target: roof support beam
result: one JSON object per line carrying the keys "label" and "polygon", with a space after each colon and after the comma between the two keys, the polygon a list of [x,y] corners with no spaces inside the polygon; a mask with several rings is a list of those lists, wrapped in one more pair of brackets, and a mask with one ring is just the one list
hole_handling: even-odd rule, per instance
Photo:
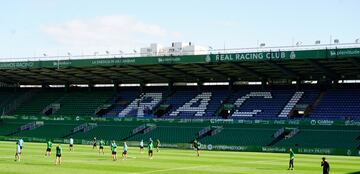
{"label": "roof support beam", "polygon": [[13,80],[15,79],[7,75],[4,75],[3,72],[5,71],[0,71],[0,76],[5,77],[1,79],[0,80],[0,81],[12,84],[16,84],[19,82],[15,80]]}
{"label": "roof support beam", "polygon": [[328,76],[334,79],[337,79],[338,75],[335,73],[334,73],[323,66],[314,60],[306,59],[305,62],[306,62],[312,66],[318,69]]}
{"label": "roof support beam", "polygon": [[186,76],[187,80],[191,79],[195,79],[195,81],[202,80],[202,78],[192,74],[190,74],[182,70],[175,67],[174,67],[167,65],[160,64],[160,66],[161,66],[166,69],[172,71],[176,72],[177,73],[182,74]]}
{"label": "roof support beam", "polygon": [[26,79],[30,79],[35,82],[38,83],[42,83],[42,79],[30,77],[28,77],[18,74],[18,73],[13,71],[11,72],[6,71],[2,71],[3,74],[6,74],[7,77],[16,77],[18,79],[24,79],[24,80]]}
{"label": "roof support beam", "polygon": [[279,70],[285,75],[289,77],[295,78],[299,78],[299,76],[294,72],[288,69],[281,65],[274,63],[276,62],[269,60],[271,61],[263,61],[266,63],[270,66]]}
{"label": "roof support beam", "polygon": [[125,74],[125,73],[115,69],[113,69],[102,67],[102,69],[108,71],[118,74],[118,75],[129,79],[133,79],[134,81],[143,82],[145,81],[143,78],[127,74]]}
{"label": "roof support beam", "polygon": [[92,76],[96,77],[100,79],[100,78],[108,80],[112,82],[115,80],[110,78],[106,76],[105,76],[100,73],[97,73],[90,71],[79,68],[74,68],[77,70],[88,74]]}
{"label": "roof support beam", "polygon": [[4,77],[2,78],[0,78],[0,82],[2,82],[8,84],[18,84],[18,82],[14,81],[11,77],[5,76],[4,76],[0,74],[0,76]]}
{"label": "roof support beam", "polygon": [[43,74],[40,72],[41,73],[36,73],[31,71],[27,69],[28,70],[24,70],[28,73],[32,73],[30,74],[37,76],[42,76],[39,78],[49,78],[53,80],[53,81],[57,81],[60,80],[65,82],[69,82],[68,81],[67,79],[63,79],[60,77],[58,77],[53,75],[47,74]]}
{"label": "roof support beam", "polygon": [[131,68],[136,70],[139,71],[145,72],[145,74],[149,74],[153,76],[157,76],[156,77],[164,80],[169,82],[172,81],[168,78],[161,75],[157,74],[153,72],[151,72],[140,67],[136,66],[129,65],[128,67],[132,67]]}
{"label": "roof support beam", "polygon": [[217,70],[211,69],[213,68],[209,68],[203,65],[199,64],[191,64],[194,66],[199,68],[204,69],[209,72],[213,74],[215,74],[222,77],[223,78],[227,80],[228,80],[228,79],[230,76],[221,72]]}
{"label": "roof support beam", "polygon": [[354,58],[350,58],[350,59],[354,66],[355,65],[359,70],[360,68],[360,61],[358,59]]}
{"label": "roof support beam", "polygon": [[[72,74],[64,71],[60,71],[65,69],[53,69],[47,68],[47,70],[51,70],[50,71],[64,75],[68,76],[66,77],[70,79],[72,78],[76,79],[80,81],[87,81],[89,83],[93,81],[93,80],[88,78],[82,77],[76,76],[78,75]],[[75,82],[74,80],[73,82]]]}
{"label": "roof support beam", "polygon": [[259,79],[264,79],[268,78],[266,76],[255,71],[245,66],[239,64],[233,63],[230,64],[230,65],[237,69],[240,69],[248,73],[249,74],[250,74],[258,78]]}

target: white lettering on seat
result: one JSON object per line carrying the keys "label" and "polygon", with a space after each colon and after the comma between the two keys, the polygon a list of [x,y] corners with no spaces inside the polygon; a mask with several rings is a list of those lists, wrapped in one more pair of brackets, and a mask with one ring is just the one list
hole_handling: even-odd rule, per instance
{"label": "white lettering on seat", "polygon": [[295,92],[295,93],[287,104],[283,109],[279,115],[277,116],[280,117],[287,117],[289,113],[299,101],[303,95],[305,93],[303,92]]}
{"label": "white lettering on seat", "polygon": [[[169,114],[171,116],[179,116],[177,115],[181,112],[196,112],[195,115],[196,116],[202,116],[204,115],[210,100],[212,93],[210,92],[203,92],[192,99],[188,102],[183,105],[176,110]],[[200,102],[200,104],[198,106],[194,107],[192,105],[198,102],[199,100]]]}
{"label": "white lettering on seat", "polygon": [[[144,93],[138,98],[137,98],[133,101],[123,110],[117,115],[120,117],[124,117],[130,113],[132,111],[137,109],[137,117],[144,117],[144,111],[145,109],[152,110],[154,106],[158,104],[162,99],[162,93]],[[146,102],[144,100],[151,100]]]}
{"label": "white lettering on seat", "polygon": [[[268,99],[272,98],[272,96],[270,92],[250,92],[250,93],[236,100],[237,101],[233,104],[238,108],[241,107],[241,106],[246,100],[251,98],[252,97],[262,97]],[[239,109],[236,109],[232,116],[237,117],[251,117],[261,112],[263,110],[254,110],[250,112],[240,112]]]}

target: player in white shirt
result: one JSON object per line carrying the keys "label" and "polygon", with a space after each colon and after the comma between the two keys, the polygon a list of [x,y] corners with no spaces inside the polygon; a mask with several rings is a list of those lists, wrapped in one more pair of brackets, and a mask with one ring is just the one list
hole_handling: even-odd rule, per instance
{"label": "player in white shirt", "polygon": [[144,143],[142,139],[140,142],[140,152],[143,153],[144,149]]}
{"label": "player in white shirt", "polygon": [[21,155],[21,150],[20,143],[18,142],[16,142],[16,148],[15,161],[20,161]]}
{"label": "player in white shirt", "polygon": [[74,150],[74,142],[73,138],[70,138],[69,141],[69,150],[72,151]]}
{"label": "player in white shirt", "polygon": [[23,139],[20,139],[19,142],[20,148],[22,151],[23,147],[23,143],[24,143]]}

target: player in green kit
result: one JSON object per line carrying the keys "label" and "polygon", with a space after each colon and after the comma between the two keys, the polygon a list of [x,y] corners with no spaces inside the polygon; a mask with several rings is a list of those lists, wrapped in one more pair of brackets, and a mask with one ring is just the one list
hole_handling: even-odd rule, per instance
{"label": "player in green kit", "polygon": [[153,142],[150,138],[150,142],[148,144],[148,153],[149,159],[152,159],[153,155]]}
{"label": "player in green kit", "polygon": [[111,148],[112,153],[112,157],[113,161],[116,161],[117,160],[116,155],[116,150],[117,146],[115,142],[115,140],[113,140],[110,146]]}
{"label": "player in green kit", "polygon": [[196,138],[193,142],[193,148],[196,150],[198,158],[200,155],[200,153],[199,152],[201,144],[200,143]]}
{"label": "player in green kit", "polygon": [[55,165],[59,164],[60,166],[61,162],[61,159],[62,149],[60,145],[60,143],[56,148],[56,156]]}
{"label": "player in green kit", "polygon": [[102,151],[102,154],[104,154],[104,148],[105,142],[102,140],[100,140],[99,145],[99,155]]}
{"label": "player in green kit", "polygon": [[48,140],[47,144],[47,148],[46,151],[45,156],[50,156],[51,154],[52,143],[51,140]]}
{"label": "player in green kit", "polygon": [[291,148],[289,149],[290,155],[289,166],[288,170],[293,170],[294,166],[294,161],[295,155],[292,149]]}

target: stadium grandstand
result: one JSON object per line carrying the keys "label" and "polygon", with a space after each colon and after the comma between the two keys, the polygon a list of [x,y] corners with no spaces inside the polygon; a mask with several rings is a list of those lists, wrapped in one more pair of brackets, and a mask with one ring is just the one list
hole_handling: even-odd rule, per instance
{"label": "stadium grandstand", "polygon": [[93,137],[100,137],[108,141],[114,139],[135,142],[149,138],[160,139],[165,147],[184,147],[195,139],[199,139],[210,150],[272,151],[285,152],[288,147],[298,148],[298,152],[307,153],[357,155],[360,148],[360,57],[360,44],[334,44],[291,47],[265,47],[249,49],[208,50],[193,55],[183,54],[145,55],[114,55],[31,58],[0,62],[0,106],[2,115],[0,122],[0,134],[2,141],[17,137],[26,138],[30,141],[45,141],[49,139],[60,140],[72,137],[79,143],[86,143],[91,141]]}

